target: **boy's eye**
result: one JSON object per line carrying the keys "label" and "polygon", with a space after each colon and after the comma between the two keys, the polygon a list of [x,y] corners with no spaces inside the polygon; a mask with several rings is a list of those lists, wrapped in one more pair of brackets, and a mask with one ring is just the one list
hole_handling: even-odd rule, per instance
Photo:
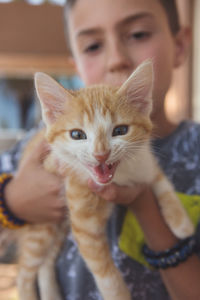
{"label": "boy's eye", "polygon": [[87,137],[84,131],[83,131],[79,129],[74,129],[76,130],[71,130],[70,134],[72,139],[76,140],[80,140],[87,139]]}
{"label": "boy's eye", "polygon": [[128,131],[128,126],[126,125],[121,125],[116,127],[115,127],[113,131],[112,136],[114,136],[125,135]]}
{"label": "boy's eye", "polygon": [[141,31],[139,32],[135,32],[131,34],[131,36],[132,38],[140,40],[141,39],[147,38],[150,34],[149,32]]}
{"label": "boy's eye", "polygon": [[87,52],[85,53],[90,52],[94,52],[100,49],[100,47],[101,47],[99,43],[96,43],[92,44],[85,48],[84,52]]}

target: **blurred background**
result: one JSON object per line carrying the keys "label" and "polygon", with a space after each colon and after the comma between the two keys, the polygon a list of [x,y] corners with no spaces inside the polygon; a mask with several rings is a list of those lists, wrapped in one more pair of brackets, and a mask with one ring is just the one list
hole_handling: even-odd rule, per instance
{"label": "blurred background", "polygon": [[[46,72],[54,77],[67,88],[76,89],[83,85],[77,75],[66,45],[64,34],[62,6],[66,0],[51,0],[47,1],[39,0],[16,1],[8,0],[0,0],[0,153],[10,147],[18,140],[22,138],[25,133],[39,122],[40,118],[40,111],[33,87],[33,74],[37,71],[41,71]],[[200,122],[200,36],[199,32],[200,28],[200,0],[177,0],[179,10],[182,24],[191,26],[192,32],[192,42],[189,56],[186,62],[180,69],[175,71],[172,85],[166,100],[166,111],[169,117],[173,122],[177,123],[182,120],[190,118]],[[0,300],[12,300],[17,299],[15,286],[16,274],[16,266],[11,264],[6,265],[6,258],[4,264],[0,264]]]}
{"label": "blurred background", "polygon": [[79,88],[82,84],[76,73],[68,52],[64,36],[63,21],[63,14],[62,10],[63,0],[53,0],[48,2],[39,0],[19,1],[10,1],[0,0],[0,152],[6,150],[15,142],[23,137],[24,133],[35,125],[40,119],[40,111],[33,87],[33,74],[37,71],[43,71],[53,76],[66,87],[73,89]]}

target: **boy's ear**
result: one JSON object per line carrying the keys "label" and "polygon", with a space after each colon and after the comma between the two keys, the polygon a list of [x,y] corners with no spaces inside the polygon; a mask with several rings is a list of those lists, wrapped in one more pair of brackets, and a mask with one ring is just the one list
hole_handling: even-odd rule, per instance
{"label": "boy's ear", "polygon": [[128,101],[128,103],[132,104],[136,110],[144,115],[149,116],[152,110],[152,101],[153,79],[153,65],[152,60],[148,59],[138,66],[136,69],[120,88],[117,92],[117,94],[121,97],[123,101]]}
{"label": "boy's ear", "polygon": [[181,28],[174,38],[175,40],[175,51],[174,66],[175,68],[181,66],[185,61],[189,52],[192,36],[190,27],[183,27],[185,28]]}
{"label": "boy's ear", "polygon": [[66,105],[67,101],[69,101],[74,97],[66,90],[52,78],[46,74],[45,73],[37,72],[34,77],[36,92],[41,104],[43,121],[47,126],[52,124],[57,120],[58,116],[62,114],[64,110],[64,106]]}

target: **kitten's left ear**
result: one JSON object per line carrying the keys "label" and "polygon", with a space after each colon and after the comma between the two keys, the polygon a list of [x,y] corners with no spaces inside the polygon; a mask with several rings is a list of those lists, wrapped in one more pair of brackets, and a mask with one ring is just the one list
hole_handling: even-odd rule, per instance
{"label": "kitten's left ear", "polygon": [[152,108],[152,101],[153,79],[153,68],[152,59],[151,61],[150,59],[145,61],[136,68],[136,69],[131,75],[118,90],[117,93],[121,98],[122,96],[123,101],[125,100],[134,105],[138,112],[148,116],[150,115]]}
{"label": "kitten's left ear", "polygon": [[74,97],[58,83],[52,78],[46,74],[45,73],[37,72],[34,77],[35,81],[35,86],[37,93],[39,99],[41,104],[43,121],[47,126],[53,124],[57,119],[63,112],[64,110],[64,106],[66,105],[67,101],[71,101]]}

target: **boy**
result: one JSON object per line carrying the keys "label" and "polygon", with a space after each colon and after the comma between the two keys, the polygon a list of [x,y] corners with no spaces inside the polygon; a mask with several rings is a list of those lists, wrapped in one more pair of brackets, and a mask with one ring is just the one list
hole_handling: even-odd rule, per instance
{"label": "boy", "polygon": [[[154,107],[152,117],[155,127],[155,136],[161,137],[153,142],[162,166],[173,182],[178,191],[190,194],[196,194],[200,193],[198,185],[198,166],[199,154],[195,152],[200,141],[198,133],[200,127],[192,123],[183,123],[177,128],[167,120],[164,110],[164,99],[171,82],[173,68],[177,67],[183,63],[187,52],[187,32],[179,27],[174,1],[161,0],[68,0],[65,11],[68,38],[72,53],[80,75],[86,85],[96,83],[121,84],[141,62],[148,58],[153,58],[155,71],[154,96]],[[195,253],[191,253],[185,262],[178,261],[178,265],[174,268],[160,269],[159,272],[153,271],[124,253],[118,246],[118,239],[121,235],[123,225],[126,220],[124,207],[118,206],[109,223],[108,230],[113,257],[129,286],[133,299],[176,299],[181,300],[190,299],[200,299],[200,289],[199,285],[200,271],[200,262]],[[41,160],[45,152],[45,145],[39,145],[33,158],[20,168],[15,178],[7,185],[5,193],[8,207],[19,217],[31,221],[45,221],[49,219],[60,220],[63,216],[60,212],[64,204],[64,198],[62,191],[62,180],[46,173],[42,168]],[[129,209],[133,212],[143,231],[146,242],[151,249],[162,253],[179,242],[165,224],[160,212],[153,194],[150,188],[141,186],[134,188],[118,187],[113,184],[102,190],[95,186],[93,182],[89,182],[91,189],[106,199],[124,205],[129,205]],[[60,257],[58,264],[58,272],[65,299],[101,299],[91,275],[87,270],[80,256],[73,240],[69,240]],[[35,174],[43,173],[46,179],[43,197],[40,209],[36,200],[40,197],[39,192],[29,201],[24,197],[26,186],[19,190],[22,181],[29,173],[29,190],[34,190],[34,186],[41,183],[34,177],[43,178]],[[197,157],[193,169],[192,176],[188,176],[191,165],[187,166],[193,156]],[[48,205],[47,196],[48,192],[51,197],[51,205],[56,198],[54,209]],[[36,202],[36,208],[32,213],[29,208],[31,201]],[[49,183],[54,182],[54,193],[47,188]],[[24,202],[19,203],[19,191]],[[43,212],[47,206],[48,213]],[[58,215],[52,213],[56,211]],[[16,198],[16,189],[18,193]]]}

